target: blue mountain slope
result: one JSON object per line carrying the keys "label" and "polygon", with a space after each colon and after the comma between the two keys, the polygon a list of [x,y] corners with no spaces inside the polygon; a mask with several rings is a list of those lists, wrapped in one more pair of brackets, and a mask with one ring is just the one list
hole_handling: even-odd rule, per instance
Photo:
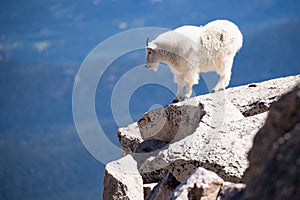
{"label": "blue mountain slope", "polygon": [[235,21],[241,28],[244,32],[255,32],[265,27],[272,26],[284,21],[289,21],[299,18],[300,14],[300,5],[299,1],[293,0],[283,1],[279,0],[271,1],[260,1],[242,2],[235,0],[213,2],[215,1],[200,1],[194,0],[186,2],[181,0],[171,1],[167,0],[163,1],[157,1],[153,0],[145,1],[138,1],[130,0],[124,1],[116,0],[110,1],[106,0],[102,1],[82,1],[78,0],[71,3],[68,1],[38,1],[28,0],[25,5],[20,1],[9,1],[3,2],[0,11],[0,50],[8,60],[15,60],[29,63],[60,64],[77,64],[83,60],[86,55],[96,44],[112,35],[124,30],[145,26],[173,28],[183,24],[192,24],[199,25],[218,18],[225,18]]}
{"label": "blue mountain slope", "polygon": [[244,46],[238,54],[236,58],[236,62],[234,65],[231,85],[239,85],[247,83],[260,81],[285,76],[299,74],[300,72],[300,58],[297,53],[300,52],[300,40],[297,36],[300,32],[300,20],[297,21],[285,22],[275,26],[267,28],[254,34],[245,34]]}

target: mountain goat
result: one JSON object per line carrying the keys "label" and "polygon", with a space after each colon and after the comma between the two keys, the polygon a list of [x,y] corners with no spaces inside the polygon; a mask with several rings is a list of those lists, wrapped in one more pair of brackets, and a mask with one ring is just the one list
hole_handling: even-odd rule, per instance
{"label": "mountain goat", "polygon": [[231,70],[235,54],[242,47],[243,37],[237,26],[232,22],[225,20],[217,20],[211,22],[204,26],[183,26],[176,29],[161,34],[154,40],[149,43],[147,38],[146,47],[146,60],[145,67],[152,70],[157,71],[160,62],[166,63],[170,68],[174,75],[174,81],[178,86],[177,94],[173,101],[174,102],[178,102],[182,97],[182,91],[184,86],[186,86],[186,93],[183,99],[190,98],[192,91],[192,87],[194,84],[198,84],[200,72],[216,71],[220,77],[213,91],[225,89],[229,84],[231,76]]}

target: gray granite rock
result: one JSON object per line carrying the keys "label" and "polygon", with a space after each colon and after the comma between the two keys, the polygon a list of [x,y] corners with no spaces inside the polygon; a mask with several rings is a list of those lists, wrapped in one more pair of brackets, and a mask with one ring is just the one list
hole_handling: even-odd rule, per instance
{"label": "gray granite rock", "polygon": [[242,197],[244,190],[246,186],[246,185],[242,183],[238,183],[224,182],[219,193],[217,200],[240,200]]}
{"label": "gray granite rock", "polygon": [[150,183],[146,184],[143,184],[144,192],[144,199],[148,196],[153,189],[157,184],[158,183]]}
{"label": "gray granite rock", "polygon": [[[300,75],[293,76],[275,79],[259,83],[255,83],[227,89],[224,91],[198,96],[176,104],[176,106],[185,105],[189,105],[196,109],[200,102],[204,107],[204,111],[207,113],[202,120],[205,124],[208,121],[205,118],[215,119],[213,118],[223,118],[225,114],[224,102],[229,102],[233,104],[234,111],[229,111],[228,106],[227,107],[228,112],[231,112],[231,115],[227,115],[233,120],[241,119],[241,112],[245,116],[252,116],[261,113],[266,112],[271,104],[275,101],[284,93],[292,89],[300,79]],[[161,120],[161,121],[166,122],[167,118],[161,118],[163,113],[166,117],[166,112],[164,108],[163,109],[152,111],[142,117],[140,121],[140,127],[136,122],[127,127],[119,128],[118,133],[123,155],[130,153],[131,154],[135,151],[139,144],[143,142],[141,130],[145,130],[151,126],[154,127],[148,132],[142,131],[145,136],[147,136],[146,139],[151,139],[151,136],[160,136],[152,139],[161,139],[170,141],[171,139],[175,140],[174,135],[181,137],[183,136],[177,133],[184,132],[183,130],[178,131],[178,127],[174,132],[163,131],[166,133],[170,133],[170,135],[166,134],[156,134],[166,125],[162,122],[155,124],[155,121]],[[193,128],[190,128],[191,131],[198,124],[194,123],[190,123]],[[179,118],[173,115],[173,119],[176,123],[174,119]],[[160,114],[160,117],[154,114],[156,113]],[[150,118],[151,123],[147,122]],[[171,106],[168,110],[172,110]],[[214,126],[211,122],[210,126]],[[236,112],[238,109],[240,113]]]}
{"label": "gray granite rock", "polygon": [[[293,88],[296,83],[300,81],[300,75],[295,76],[287,77],[228,89],[215,93],[199,96],[144,114],[138,123],[134,123],[124,128],[120,128],[118,134],[120,141],[123,155],[132,154],[137,163],[137,167],[143,178],[144,183],[149,183],[161,181],[167,170],[171,173],[177,181],[182,182],[197,168],[202,167],[218,174],[223,180],[233,182],[233,186],[226,189],[222,189],[220,194],[230,194],[229,196],[223,195],[224,199],[238,199],[245,189],[237,188],[235,182],[240,182],[243,175],[248,165],[247,154],[252,146],[252,141],[255,135],[263,125],[270,107],[282,94]],[[284,119],[280,123],[285,123],[290,115],[284,115]],[[260,163],[258,171],[254,170],[254,174],[262,171]],[[271,141],[279,141],[283,136],[277,137]],[[258,155],[256,151],[252,156],[254,161]],[[196,186],[192,191],[199,191]],[[276,119],[272,124],[277,124]],[[260,151],[259,155],[264,154]],[[269,128],[268,131],[274,131]],[[269,144],[264,147],[268,148]],[[247,182],[247,178],[243,179]],[[260,144],[264,145],[262,141]]]}
{"label": "gray granite rock", "polygon": [[[202,160],[197,154],[207,158],[209,152],[213,155],[220,153],[209,148],[215,149],[215,144],[221,148],[227,149],[228,148],[217,144],[224,143],[224,139],[229,142],[226,132],[231,131],[229,126],[235,121],[244,120],[245,118],[235,106],[225,99],[224,92],[212,94],[201,100],[205,106],[204,109],[208,111],[203,111],[203,107],[196,98],[190,100],[166,107],[165,110],[171,107],[171,111],[175,109],[171,117],[165,117],[174,124],[178,124],[175,134],[172,135],[172,140],[167,139],[170,144],[160,141],[167,138],[169,133],[171,134],[175,132],[162,131],[154,137],[160,142],[153,143],[153,139],[149,140],[145,139],[139,146],[144,148],[137,148],[134,157],[138,162],[139,168],[145,183],[157,182],[162,176],[166,170],[170,170],[180,182],[199,166],[211,167],[216,171],[221,172],[224,162],[220,163],[214,163],[215,159]],[[162,111],[151,112],[151,117],[148,115],[144,115],[142,124],[146,123],[148,127],[143,131],[145,136],[149,130],[151,136],[155,131],[157,126],[162,120]],[[182,115],[183,123],[176,123],[181,116],[176,117],[175,113]],[[168,121],[168,125],[163,128],[169,130],[171,126]],[[185,153],[189,153],[190,157],[185,156],[186,159],[182,158]],[[238,130],[245,131],[249,130],[243,127]],[[203,154],[199,154],[196,149],[200,150]],[[158,160],[162,157],[168,160]],[[148,147],[143,143],[149,143]],[[170,150],[167,155],[163,154]],[[194,111],[188,112],[190,108]],[[140,150],[145,148],[145,152]],[[244,123],[237,122],[239,125]],[[250,130],[254,127],[249,126]],[[149,117],[151,120],[145,120]],[[170,119],[176,119],[175,122]],[[201,113],[205,113],[204,117]],[[199,144],[194,143],[199,141]],[[231,158],[231,155],[226,156]],[[155,115],[159,112],[158,116]],[[238,167],[233,165],[237,169]],[[154,148],[159,146],[159,148]],[[201,122],[199,123],[200,118]]]}
{"label": "gray granite rock", "polygon": [[223,183],[223,180],[216,174],[201,167],[197,169],[180,184],[175,190],[171,197],[172,200],[178,199],[183,200],[197,199],[198,200],[213,200],[217,199],[218,194]]}
{"label": "gray granite rock", "polygon": [[258,199],[266,200],[269,199],[279,200],[284,199],[298,199],[300,196],[300,157],[299,159],[300,151],[300,84],[290,92],[284,95],[275,103],[271,106],[269,115],[264,126],[261,129],[255,137],[254,144],[249,154],[249,159],[250,165],[245,174],[244,179],[247,184],[243,197],[243,199],[251,200]]}
{"label": "gray granite rock", "polygon": [[122,155],[125,156],[125,155],[134,153],[136,149],[141,142],[143,142],[143,140],[141,137],[137,123],[134,123],[127,126],[128,127],[119,128],[118,131],[118,136],[122,151]]}
{"label": "gray granite rock", "polygon": [[142,178],[137,169],[137,163],[130,154],[118,160],[111,162],[106,165],[105,170],[103,185],[103,200],[117,200],[121,199],[132,200],[140,200],[144,198],[143,191],[143,182]]}
{"label": "gray granite rock", "polygon": [[271,106],[271,110],[265,124],[257,134],[254,139],[254,143],[253,147],[249,153],[248,160],[249,158],[250,165],[246,172],[243,180],[247,183],[249,179],[251,179],[260,173],[264,165],[266,160],[270,155],[273,149],[274,143],[279,139],[284,137],[285,133],[291,131],[300,120],[300,89],[298,84],[298,87],[295,87],[292,92],[290,92],[284,95],[275,103]]}
{"label": "gray granite rock", "polygon": [[138,122],[138,126],[140,131],[141,136],[144,140],[148,140],[153,139],[168,142],[172,142],[176,137],[177,140],[195,132],[195,131],[198,126],[201,119],[205,114],[202,103],[196,103],[196,105],[187,104],[181,105],[170,105],[164,108],[152,111],[144,114]]}
{"label": "gray granite rock", "polygon": [[176,188],[180,183],[176,179],[170,172],[166,172],[164,175],[164,176],[159,182],[153,189],[145,199],[148,200],[160,200],[164,199],[165,200],[169,199],[169,198]]}
{"label": "gray granite rock", "polygon": [[[218,174],[222,178],[227,181],[235,182],[239,182],[244,172],[248,165],[247,157],[247,153],[250,149],[252,145],[252,140],[256,133],[262,126],[266,117],[266,113],[262,113],[262,114],[240,119],[235,122],[231,121],[223,123],[221,127],[212,127],[205,123],[200,122],[200,125],[194,133],[179,141],[170,144],[165,148],[161,150],[154,156],[148,157],[140,167],[139,170],[144,179],[144,180],[151,181],[151,175],[158,175],[158,170],[168,170],[175,176],[178,181],[182,181],[193,171],[200,166],[210,170]],[[158,177],[152,176],[157,180]]]}
{"label": "gray granite rock", "polygon": [[226,95],[231,102],[242,112],[244,116],[250,116],[261,113],[267,111],[272,103],[277,101],[281,95],[291,90],[296,84],[300,82],[300,75],[296,75],[294,76],[284,77],[270,80],[258,83],[254,83],[237,87],[230,88],[226,89]]}

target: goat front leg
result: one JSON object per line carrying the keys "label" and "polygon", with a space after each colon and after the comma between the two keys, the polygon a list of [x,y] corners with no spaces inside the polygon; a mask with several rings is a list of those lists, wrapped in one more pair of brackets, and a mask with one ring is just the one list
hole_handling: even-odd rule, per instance
{"label": "goat front leg", "polygon": [[182,97],[182,92],[184,85],[184,78],[182,76],[175,74],[174,77],[174,82],[177,83],[178,88],[177,89],[176,97],[173,99],[172,103],[176,103],[179,102],[179,101]]}
{"label": "goat front leg", "polygon": [[216,85],[212,91],[212,92],[216,92],[222,90],[224,90],[229,84],[231,77],[231,71],[233,60],[233,58],[229,59],[225,62],[225,66],[221,71],[221,68],[219,68],[220,70],[218,72],[220,76],[220,77]]}
{"label": "goat front leg", "polygon": [[214,93],[225,89],[225,85],[224,82],[225,76],[224,75],[220,75],[220,77],[216,85],[213,89],[212,92]]}
{"label": "goat front leg", "polygon": [[190,98],[192,94],[192,88],[194,84],[198,84],[199,78],[199,72],[195,70],[190,70],[190,72],[186,74],[185,80],[186,86],[186,90],[185,95],[183,99],[184,100]]}
{"label": "goat front leg", "polygon": [[186,85],[186,92],[184,97],[183,100],[189,99],[191,97],[192,93],[192,86],[195,85],[191,82],[187,82]]}

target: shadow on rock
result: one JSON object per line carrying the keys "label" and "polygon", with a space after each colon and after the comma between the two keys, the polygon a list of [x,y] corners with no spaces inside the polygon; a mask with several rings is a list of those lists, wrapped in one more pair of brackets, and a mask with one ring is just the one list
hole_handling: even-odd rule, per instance
{"label": "shadow on rock", "polygon": [[140,131],[141,136],[144,140],[148,140],[153,139],[162,141],[170,143],[173,142],[178,141],[195,132],[195,131],[199,125],[201,119],[206,113],[204,110],[203,104],[199,103],[198,106],[186,105],[176,106],[178,105],[170,105],[164,108],[152,111],[148,113],[144,114],[138,122],[138,126]]}

